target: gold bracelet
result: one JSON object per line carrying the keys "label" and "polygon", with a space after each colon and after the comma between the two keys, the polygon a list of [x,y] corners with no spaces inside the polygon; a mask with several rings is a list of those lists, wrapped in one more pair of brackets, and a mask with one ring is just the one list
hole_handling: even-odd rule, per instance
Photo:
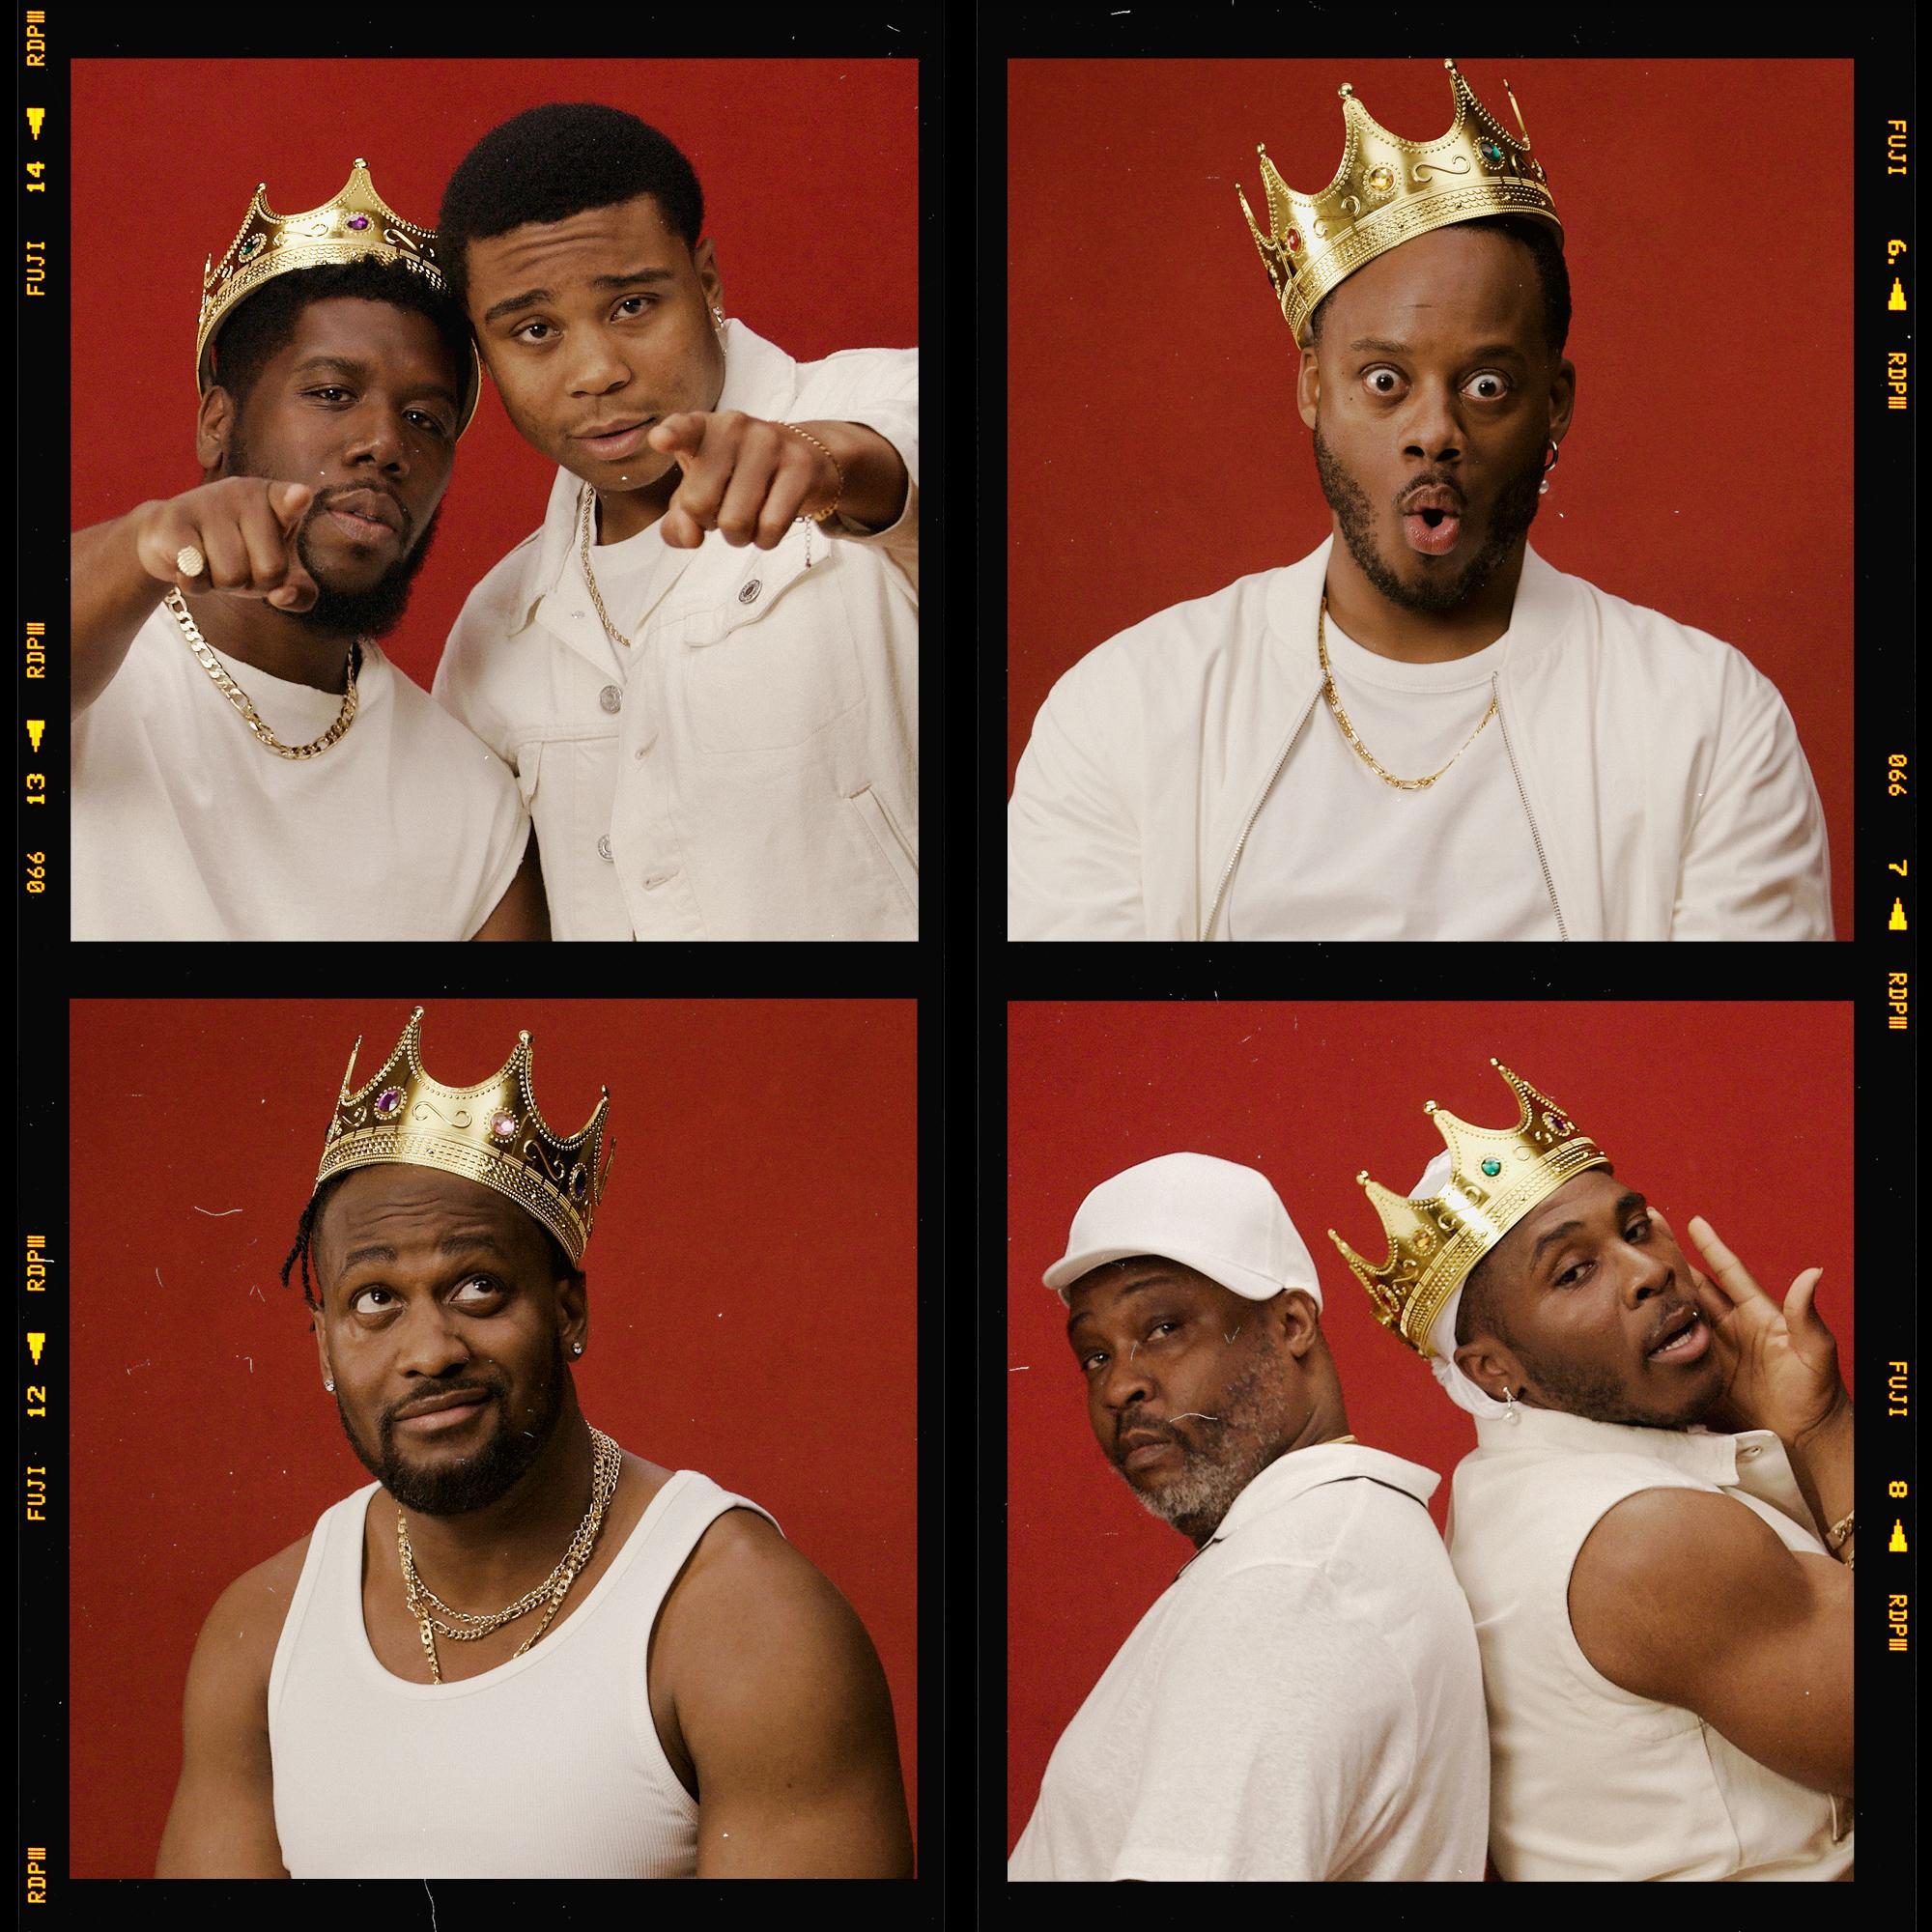
{"label": "gold bracelet", "polygon": [[845,487],[845,476],[841,466],[833,451],[818,438],[796,424],[786,422],[781,425],[800,437],[821,452],[833,463],[838,483],[834,497],[826,507],[816,512],[801,514],[798,521],[821,526],[836,513]]}
{"label": "gold bracelet", "polygon": [[1855,1512],[1848,1513],[1827,1532],[1826,1540],[1827,1548],[1834,1554],[1854,1533],[1854,1521]]}

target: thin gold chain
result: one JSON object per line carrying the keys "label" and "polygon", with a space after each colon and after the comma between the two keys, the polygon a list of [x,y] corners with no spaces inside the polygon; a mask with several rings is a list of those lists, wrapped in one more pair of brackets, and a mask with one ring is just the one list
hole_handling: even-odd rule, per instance
{"label": "thin gold chain", "polygon": [[1318,618],[1318,652],[1323,678],[1324,696],[1348,742],[1377,776],[1388,786],[1406,790],[1422,790],[1433,786],[1454,764],[1497,713],[1497,703],[1492,687],[1489,707],[1475,728],[1447,763],[1433,775],[1417,779],[1399,779],[1381,766],[1356,733],[1339,698],[1325,647],[1325,620],[1326,599],[1324,594],[1321,603]]}
{"label": "thin gold chain", "polygon": [[592,1427],[590,1432],[596,1451],[590,1505],[563,1557],[545,1581],[501,1611],[486,1615],[452,1609],[422,1582],[414,1565],[404,1514],[399,1509],[397,1520],[398,1545],[408,1605],[417,1623],[433,1683],[442,1683],[435,1640],[438,1632],[454,1641],[478,1641],[543,1604],[548,1604],[539,1626],[513,1655],[522,1656],[540,1638],[557,1613],[576,1577],[587,1563],[621,1472],[622,1451],[612,1438]]}
{"label": "thin gold chain", "polygon": [[356,713],[358,701],[356,679],[360,654],[360,639],[351,646],[346,674],[346,690],[339,715],[324,735],[306,745],[292,747],[282,744],[261,718],[250,699],[216,658],[192,618],[179,590],[171,588],[162,600],[198,662],[236,710],[258,742],[276,754],[289,760],[306,760],[322,753],[346,734]]}

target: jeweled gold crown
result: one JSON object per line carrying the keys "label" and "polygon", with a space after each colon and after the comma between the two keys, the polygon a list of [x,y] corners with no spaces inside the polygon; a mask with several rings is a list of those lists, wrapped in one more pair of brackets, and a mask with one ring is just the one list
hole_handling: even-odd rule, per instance
{"label": "jeweled gold crown", "polygon": [[588,1123],[573,1136],[559,1136],[547,1125],[536,1104],[530,1085],[531,1035],[523,1031],[503,1069],[473,1086],[457,1090],[435,1081],[423,1069],[418,1046],[423,1009],[417,1007],[383,1067],[359,1089],[351,1089],[360,1038],[352,1051],[317,1174],[317,1185],[333,1174],[371,1164],[399,1163],[441,1169],[486,1185],[522,1206],[559,1240],[574,1265],[581,1262],[608,1174],[611,1157],[604,1145],[609,1097],[605,1089]]}
{"label": "jeweled gold crown", "polygon": [[[298,214],[277,215],[266,202],[266,183],[259,184],[242,226],[218,264],[207,257],[196,347],[198,388],[204,395],[213,384],[213,341],[219,325],[237,305],[278,274],[298,270],[343,265],[364,257],[400,261],[422,275],[439,292],[447,294],[445,279],[438,263],[435,231],[411,223],[389,208],[374,187],[364,160],[357,156],[346,186],[331,201]],[[474,414],[480,393],[480,365],[472,338],[469,386],[457,431],[460,437]]]}
{"label": "jeweled gold crown", "polygon": [[1259,149],[1271,230],[1264,237],[1242,189],[1236,188],[1247,222],[1296,342],[1306,346],[1308,321],[1317,304],[1350,273],[1388,250],[1428,231],[1460,222],[1506,213],[1546,220],[1562,237],[1542,164],[1533,156],[1513,92],[1509,95],[1521,138],[1512,135],[1477,100],[1452,60],[1446,60],[1456,113],[1448,132],[1427,143],[1406,142],[1378,125],[1346,83],[1339,88],[1345,114],[1345,148],[1340,165],[1327,186],[1308,196],[1287,186],[1263,147]]}
{"label": "jeweled gold crown", "polygon": [[1330,1228],[1329,1236],[1369,1293],[1377,1319],[1426,1357],[1432,1354],[1428,1333],[1449,1297],[1482,1258],[1535,1206],[1577,1173],[1609,1163],[1608,1156],[1549,1099],[1492,1058],[1491,1063],[1517,1095],[1520,1114],[1514,1127],[1500,1130],[1473,1126],[1429,1101],[1426,1105],[1451,1154],[1452,1174],[1438,1195],[1422,1200],[1401,1197],[1371,1179],[1365,1169],[1356,1176],[1380,1216],[1390,1243],[1386,1262],[1374,1268]]}

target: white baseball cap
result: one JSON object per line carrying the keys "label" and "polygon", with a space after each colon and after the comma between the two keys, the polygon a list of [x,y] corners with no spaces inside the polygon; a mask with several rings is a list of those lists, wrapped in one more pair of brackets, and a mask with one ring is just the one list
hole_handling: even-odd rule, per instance
{"label": "white baseball cap", "polygon": [[1320,1309],[1322,1293],[1310,1253],[1270,1182],[1255,1168],[1185,1151],[1166,1154],[1129,1168],[1101,1182],[1088,1194],[1073,1217],[1065,1254],[1046,1270],[1041,1280],[1066,1299],[1068,1288],[1089,1270],[1107,1263],[1149,1254],[1179,1262],[1248,1299],[1265,1300],[1290,1288],[1306,1291]]}

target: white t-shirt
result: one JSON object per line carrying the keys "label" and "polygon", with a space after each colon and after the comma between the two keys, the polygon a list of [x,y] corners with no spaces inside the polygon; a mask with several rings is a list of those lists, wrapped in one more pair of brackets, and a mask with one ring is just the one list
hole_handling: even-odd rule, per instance
{"label": "white t-shirt", "polygon": [[1032,1817],[1009,1861],[1009,1880],[1482,1880],[1485,1866],[1488,1754],[1476,1634],[1425,1503],[1440,1479],[1425,1468],[1361,1445],[1328,1444],[1291,1453],[1268,1466],[1237,1497],[1218,1531],[1137,1625],[1054,1748]]}
{"label": "white t-shirt", "polygon": [[1338,696],[1357,735],[1386,770],[1406,780],[1450,768],[1431,788],[1406,792],[1384,783],[1348,742],[1323,696],[1297,736],[1251,831],[1231,886],[1231,937],[1244,939],[1353,940],[1559,939],[1550,895],[1498,718],[1470,742],[1509,649],[1509,634],[1461,661],[1414,665],[1371,653],[1341,632],[1329,615],[1324,636]]}
{"label": "white t-shirt", "polygon": [[[120,672],[73,724],[71,936],[76,940],[463,940],[471,937],[500,901],[523,857],[528,827],[512,774],[500,760],[369,644],[363,646],[356,715],[345,736],[311,760],[289,761],[261,745],[193,654],[164,605],[138,631]],[[340,713],[342,697],[236,663],[227,668],[279,741],[298,746],[323,735]]]}

